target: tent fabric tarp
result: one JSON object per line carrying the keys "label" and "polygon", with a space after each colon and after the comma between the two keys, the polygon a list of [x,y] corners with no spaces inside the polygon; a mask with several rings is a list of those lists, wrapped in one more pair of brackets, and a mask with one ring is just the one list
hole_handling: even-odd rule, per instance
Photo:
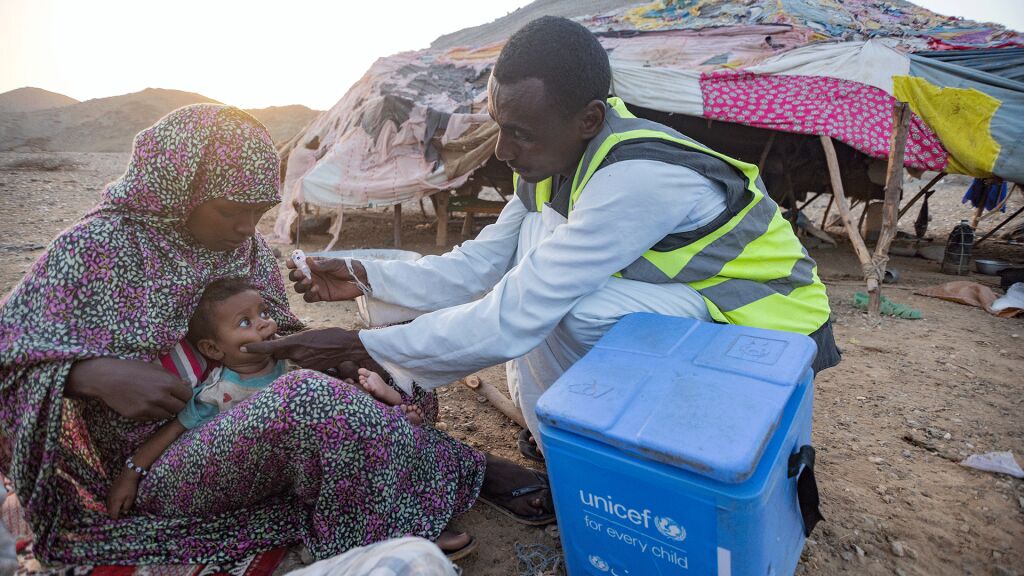
{"label": "tent fabric tarp", "polygon": [[[287,238],[296,214],[293,203],[304,201],[322,206],[353,207],[392,205],[461,186],[487,159],[496,134],[486,114],[486,79],[509,31],[542,13],[569,14],[596,33],[609,54],[613,70],[613,94],[636,106],[787,132],[830,136],[873,158],[887,158],[894,102],[908,100],[914,113],[905,162],[907,168],[950,171],[1024,182],[1024,154],[1019,153],[1024,135],[1024,84],[1014,80],[1024,74],[1019,60],[1024,36],[1001,26],[945,17],[900,0],[780,0],[776,2],[701,0],[650,2],[592,3],[569,0],[541,0],[496,22],[443,37],[448,45],[379,59],[333,108],[322,115],[299,136],[289,156],[284,191],[286,201],[275,227],[276,236]],[[471,45],[451,44],[462,38],[472,38]],[[589,14],[592,6],[608,10]]]}

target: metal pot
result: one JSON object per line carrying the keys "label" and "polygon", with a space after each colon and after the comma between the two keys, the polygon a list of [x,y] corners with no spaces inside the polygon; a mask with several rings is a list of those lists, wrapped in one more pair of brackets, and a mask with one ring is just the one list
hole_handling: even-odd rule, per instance
{"label": "metal pot", "polygon": [[1011,267],[1012,263],[1003,260],[989,259],[975,259],[975,267],[978,273],[989,275],[997,275],[1002,270]]}

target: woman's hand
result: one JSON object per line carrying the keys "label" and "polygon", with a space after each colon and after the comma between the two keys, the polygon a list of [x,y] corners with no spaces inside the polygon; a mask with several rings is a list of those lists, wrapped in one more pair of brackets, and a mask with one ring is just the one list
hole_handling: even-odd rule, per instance
{"label": "woman's hand", "polygon": [[305,331],[272,340],[249,343],[242,347],[245,352],[271,355],[276,359],[290,359],[302,367],[320,371],[336,368],[344,361],[351,361],[358,364],[370,358],[358,336],[358,331],[351,331],[338,328],[328,328]]}
{"label": "woman's hand", "polygon": [[368,285],[365,267],[357,260],[351,260],[353,275],[349,271],[344,259],[339,259],[308,257],[306,261],[313,276],[312,280],[306,278],[291,260],[287,260],[286,265],[290,270],[289,279],[294,282],[294,288],[296,292],[302,294],[305,301],[310,302],[352,300],[364,294],[357,284]]}
{"label": "woman's hand", "polygon": [[107,503],[108,514],[112,519],[117,520],[121,514],[130,511],[134,505],[141,476],[138,472],[125,468],[118,476],[108,492]]}
{"label": "woman's hand", "polygon": [[110,358],[96,358],[77,362],[72,367],[65,389],[65,396],[99,399],[114,411],[130,419],[142,421],[167,419],[181,411],[192,396],[192,389],[188,384],[159,366],[148,362]]}

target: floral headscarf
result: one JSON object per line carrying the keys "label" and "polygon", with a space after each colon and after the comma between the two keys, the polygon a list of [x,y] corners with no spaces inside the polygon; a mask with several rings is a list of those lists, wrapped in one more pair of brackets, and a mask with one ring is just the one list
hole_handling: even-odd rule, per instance
{"label": "floral headscarf", "polygon": [[88,215],[57,237],[17,287],[0,304],[0,471],[12,479],[36,536],[35,551],[45,558],[60,558],[61,538],[83,525],[93,534],[144,519],[130,518],[116,522],[105,519],[103,499],[124,458],[154,427],[128,421],[96,401],[64,399],[64,385],[74,362],[88,358],[112,357],[153,361],[183,339],[190,318],[206,284],[224,277],[245,277],[261,292],[283,334],[302,327],[289,310],[281,274],[271,251],[259,233],[231,252],[214,252],[203,247],[186,231],[185,222],[195,206],[217,197],[243,203],[279,202],[279,160],[266,128],[242,110],[222,105],[201,104],[179,108],[136,136],[127,172],[106,188],[103,201]]}

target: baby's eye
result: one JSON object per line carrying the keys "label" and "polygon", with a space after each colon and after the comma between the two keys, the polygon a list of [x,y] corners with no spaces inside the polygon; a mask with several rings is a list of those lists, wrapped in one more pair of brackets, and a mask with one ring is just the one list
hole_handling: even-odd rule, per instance
{"label": "baby's eye", "polygon": [[262,310],[260,313],[260,317],[263,319],[268,319],[270,318],[270,314],[268,310]]}
{"label": "baby's eye", "polygon": [[247,318],[245,318],[239,321],[239,327],[246,328],[250,327],[251,325],[251,321]]}

